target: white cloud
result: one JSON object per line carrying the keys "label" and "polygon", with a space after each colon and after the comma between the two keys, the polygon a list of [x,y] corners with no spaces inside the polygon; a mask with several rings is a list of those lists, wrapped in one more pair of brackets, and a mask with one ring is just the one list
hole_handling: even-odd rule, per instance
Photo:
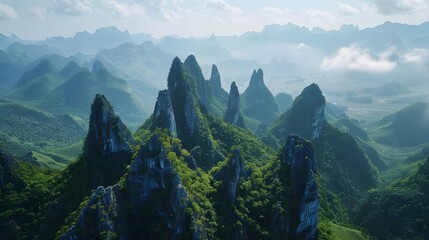
{"label": "white cloud", "polygon": [[107,9],[109,10],[109,14],[110,14],[115,17],[128,18],[133,17],[137,17],[142,14],[144,14],[144,10],[143,7],[135,3],[131,4],[124,3],[120,3],[114,0],[102,0],[102,2]]}
{"label": "white cloud", "polygon": [[39,6],[35,7],[32,7],[29,9],[31,14],[39,19],[44,20],[46,19],[47,13],[46,9]]}
{"label": "white cloud", "polygon": [[372,54],[367,50],[362,49],[356,45],[352,45],[348,47],[343,47],[337,51],[337,53],[332,57],[328,57],[323,59],[321,65],[321,69],[325,71],[331,71],[348,70],[370,72],[388,72],[393,70],[397,67],[397,62],[391,61],[390,58],[392,55],[392,49],[377,56]]}
{"label": "white cloud", "polygon": [[238,14],[242,13],[242,10],[240,8],[233,6],[226,2],[222,0],[206,0],[206,6],[213,9],[214,10],[231,13],[234,14]]}
{"label": "white cloud", "polygon": [[275,16],[280,16],[291,13],[292,11],[291,9],[285,8],[267,7],[262,7],[261,9],[264,15]]}
{"label": "white cloud", "polygon": [[[191,9],[184,7],[186,1],[182,0],[148,0],[139,2],[138,3],[145,11],[147,15],[148,15],[153,19],[164,22],[173,22],[183,18],[184,17],[189,17],[189,15],[193,13]],[[195,0],[191,3],[195,3]]]}
{"label": "white cloud", "polygon": [[343,15],[351,16],[359,14],[361,12],[358,9],[348,4],[341,2],[339,2],[338,5],[338,12]]}
{"label": "white cloud", "polygon": [[411,14],[423,11],[427,9],[428,8],[428,4],[427,0],[370,0],[370,2],[376,9],[378,13],[385,15],[402,15]]}
{"label": "white cloud", "polygon": [[282,24],[288,20],[291,16],[293,11],[290,9],[286,8],[266,7],[261,7],[260,9],[262,18],[271,23],[280,23]]}
{"label": "white cloud", "polygon": [[317,10],[312,8],[307,8],[303,10],[303,13],[306,18],[312,18],[325,19],[329,19],[333,18],[332,14],[329,13],[329,12]]}
{"label": "white cloud", "polygon": [[88,1],[74,0],[53,0],[53,5],[52,10],[60,14],[64,14],[72,16],[79,16],[92,11],[92,9]]}
{"label": "white cloud", "polygon": [[414,49],[413,49],[409,52],[405,54],[404,54],[402,58],[404,62],[414,64],[422,64],[427,62],[428,60],[429,62],[429,50],[425,49],[420,49],[416,48]]}
{"label": "white cloud", "polygon": [[18,18],[18,16],[15,10],[12,6],[2,3],[0,3],[0,19],[14,19]]}

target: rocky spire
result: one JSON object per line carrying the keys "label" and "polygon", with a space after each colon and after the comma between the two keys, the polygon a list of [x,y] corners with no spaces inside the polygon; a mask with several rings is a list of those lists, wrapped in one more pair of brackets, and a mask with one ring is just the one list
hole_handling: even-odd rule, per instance
{"label": "rocky spire", "polygon": [[244,121],[242,116],[240,112],[240,96],[235,82],[232,82],[230,91],[229,96],[228,108],[225,114],[224,119],[225,121],[238,126],[244,127]]}
{"label": "rocky spire", "polygon": [[235,82],[232,82],[229,95],[228,109],[234,112],[236,112],[238,113],[240,106],[240,96],[238,90],[238,89]]}
{"label": "rocky spire", "polygon": [[284,200],[287,211],[276,216],[275,222],[277,235],[292,239],[317,239],[318,210],[320,202],[318,196],[318,188],[315,177],[315,164],[314,151],[311,143],[296,135],[289,135],[282,154],[280,173],[285,175],[284,185],[285,183]]}
{"label": "rocky spire", "polygon": [[120,152],[127,152],[132,153],[131,145],[134,141],[131,133],[128,129],[122,122],[120,118],[115,114],[112,107],[105,97],[104,95],[97,94],[91,107],[91,113],[88,133],[84,145],[84,155],[99,156],[103,156]]}
{"label": "rocky spire", "polygon": [[325,103],[325,99],[318,85],[313,83],[304,89],[300,95],[295,99],[291,109],[283,115],[276,122],[272,130],[274,135],[280,139],[282,139],[289,134],[294,133],[309,139],[315,140],[320,137],[326,123],[324,112]]}
{"label": "rocky spire", "polygon": [[159,91],[159,92],[153,115],[152,131],[153,130],[157,128],[167,129],[169,132],[173,137],[177,137],[176,121],[175,120],[172,104],[167,90],[161,90],[163,91]]}
{"label": "rocky spire", "polygon": [[[226,164],[222,166],[220,170],[214,175],[214,179],[220,182],[220,183],[217,187],[215,195],[215,208],[220,215],[218,217],[223,220],[218,224],[224,225],[218,229],[219,239],[235,239],[237,240],[246,239],[246,227],[241,215],[237,213],[235,203],[237,198],[239,183],[242,178],[246,176],[244,161],[241,156],[240,150],[234,150],[231,158],[227,160]],[[242,224],[237,224],[238,222]]]}
{"label": "rocky spire", "polygon": [[[121,205],[125,203],[120,202],[120,189],[118,185],[106,187],[100,186],[92,193],[86,206],[81,211],[75,223],[60,239],[64,240],[75,239],[102,239],[100,238],[109,239],[123,238],[121,230],[125,229],[126,223],[125,225],[126,219],[123,215],[121,215]],[[101,235],[102,232],[106,235]]]}
{"label": "rocky spire", "polygon": [[173,61],[169,74],[168,79],[168,93],[169,93],[176,122],[177,134],[180,138],[184,141],[185,147],[191,147],[187,145],[194,136],[194,134],[199,132],[203,124],[198,124],[199,122],[201,123],[202,119],[198,115],[199,108],[198,101],[192,93],[192,89],[189,82],[184,78],[184,69],[182,68],[182,64],[179,58],[176,57]]}
{"label": "rocky spire", "polygon": [[274,97],[270,91],[266,86],[264,82],[264,74],[261,68],[253,71],[250,81],[249,85],[242,95],[243,105],[243,111],[245,115],[268,125],[272,123],[279,115],[279,109],[276,101]]}
{"label": "rocky spire", "polygon": [[192,93],[207,107],[209,106],[212,99],[212,92],[210,87],[208,81],[206,81],[203,75],[201,68],[196,59],[194,55],[189,55],[186,59],[183,64],[187,72],[193,78],[192,81],[194,81],[194,86],[196,87],[196,91]]}
{"label": "rocky spire", "polygon": [[257,72],[255,69],[253,72],[250,80],[249,87],[249,88],[254,89],[260,88],[261,86],[265,85],[264,82],[264,74],[262,69],[258,69]]}
{"label": "rocky spire", "polygon": [[[179,236],[189,229],[190,217],[186,212],[189,201],[186,191],[177,172],[173,170],[172,164],[167,157],[167,152],[161,143],[159,135],[154,134],[148,142],[142,145],[136,158],[132,163],[128,176],[127,184],[129,200],[132,207],[132,213],[139,220],[142,213],[148,218],[142,220],[148,221],[145,226],[149,223],[163,226],[156,229],[163,229],[168,239],[178,239]],[[152,231],[153,229],[148,228],[144,231]],[[154,219],[160,221],[150,223]]]}
{"label": "rocky spire", "polygon": [[241,156],[240,150],[237,149],[233,151],[233,154],[228,163],[213,177],[217,180],[222,181],[223,185],[221,190],[223,196],[226,196],[229,203],[234,204],[236,198],[238,185],[239,181],[245,174],[245,168],[244,161]]}
{"label": "rocky spire", "polygon": [[221,81],[220,74],[216,65],[214,64],[213,63],[212,67],[210,80],[209,81],[213,87],[215,87],[219,89],[221,88]]}
{"label": "rocky spire", "polygon": [[168,76],[168,90],[170,94],[170,95],[175,93],[180,90],[184,91],[188,89],[189,87],[187,83],[184,78],[183,73],[182,65],[181,61],[179,57],[175,57],[173,60]]}

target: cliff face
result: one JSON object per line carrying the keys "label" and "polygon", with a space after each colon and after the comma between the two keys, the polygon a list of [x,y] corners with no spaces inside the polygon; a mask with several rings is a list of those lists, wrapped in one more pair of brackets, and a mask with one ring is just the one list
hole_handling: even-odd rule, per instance
{"label": "cliff face", "polygon": [[83,148],[83,157],[82,161],[85,161],[88,167],[87,171],[92,171],[93,187],[101,185],[106,186],[116,183],[119,178],[124,174],[126,165],[130,163],[133,152],[131,146],[134,142],[133,138],[131,133],[118,116],[114,112],[112,107],[104,96],[97,94],[91,108],[90,120],[88,133]]}
{"label": "cliff face", "polygon": [[325,99],[318,85],[314,84],[311,84],[303,90],[301,94],[296,98],[291,108],[276,121],[272,130],[273,134],[280,139],[292,133],[297,134],[307,139],[317,140],[321,135],[322,131],[326,124],[325,116],[324,115]]}
{"label": "cliff face", "polygon": [[87,135],[84,146],[84,154],[88,154],[100,156],[104,156],[120,152],[131,152],[132,150],[130,146],[134,141],[131,133],[118,116],[114,114],[112,106],[103,95],[97,94],[91,107],[91,111],[88,135]]}
{"label": "cliff face", "polygon": [[311,144],[300,137],[295,135],[290,135],[287,140],[281,159],[281,174],[284,174],[285,195],[283,198],[285,208],[285,212],[276,214],[273,223],[275,236],[279,237],[283,236],[292,239],[317,239],[318,210],[320,203],[318,196],[318,188],[315,177],[315,163],[314,152]]}
{"label": "cliff face", "polygon": [[228,108],[226,112],[223,120],[230,123],[244,128],[245,126],[243,116],[241,115],[240,108],[240,97],[237,86],[236,86],[235,82],[232,82],[230,91],[229,95]]}
{"label": "cliff face", "polygon": [[[189,231],[190,221],[190,216],[186,212],[186,208],[189,204],[189,199],[179,176],[173,169],[172,164],[167,157],[166,152],[159,139],[159,135],[153,135],[151,139],[146,143],[142,145],[138,155],[131,165],[128,177],[128,196],[132,209],[131,211],[136,221],[144,221],[145,224],[149,224],[148,229],[142,231],[148,231],[147,235],[154,234],[149,231],[155,231],[160,230],[169,239],[178,239],[185,231]],[[148,217],[145,220],[141,219],[142,214]],[[150,229],[151,226],[158,229]]]}
{"label": "cliff face", "polygon": [[[168,78],[168,93],[169,93],[176,122],[177,130],[177,135],[182,141],[184,147],[192,151],[193,155],[197,161],[198,166],[204,169],[207,169],[219,161],[223,159],[223,157],[218,151],[216,146],[211,137],[211,131],[208,125],[207,115],[208,113],[206,107],[195,94],[196,80],[189,77],[179,58],[176,57],[173,61]],[[188,65],[194,62],[190,56],[191,60],[188,60]]]}
{"label": "cliff face", "polygon": [[123,229],[122,229],[125,225],[125,219],[121,214],[121,210],[120,205],[124,202],[119,199],[120,191],[119,186],[113,186],[105,187],[99,186],[91,196],[87,204],[81,211],[75,223],[60,239],[66,240],[79,239],[111,239],[124,238],[124,236],[119,234]]}
{"label": "cliff face", "polygon": [[195,87],[194,95],[207,107],[210,105],[212,100],[213,100],[212,89],[209,83],[209,81],[206,81],[202,73],[202,71],[194,55],[189,55],[185,60],[183,64],[185,71],[190,74],[191,80],[193,82],[193,86]]}
{"label": "cliff face", "polygon": [[112,107],[104,96],[97,94],[91,107],[91,112],[88,133],[83,146],[81,157],[75,162],[68,167],[62,176],[58,181],[60,184],[60,189],[55,201],[50,205],[46,219],[42,222],[41,239],[53,239],[60,227],[65,224],[65,220],[70,213],[76,210],[84,197],[90,195],[91,191],[99,186],[109,186],[117,183],[126,172],[126,167],[131,161],[133,153],[131,146],[134,142],[132,135],[128,129],[114,112]]}
{"label": "cliff face", "polygon": [[263,123],[267,124],[271,124],[279,115],[279,109],[276,101],[274,97],[270,91],[266,86],[264,82],[264,75],[262,69],[258,69],[258,71],[254,70],[251,77],[250,82],[248,87],[242,95],[243,105],[243,110],[244,114],[251,118],[255,119]]}
{"label": "cliff face", "polygon": [[159,239],[177,239],[181,238],[194,239],[200,239],[200,234],[194,224],[197,217],[186,211],[191,204],[186,191],[178,174],[174,169],[171,162],[167,157],[167,152],[160,140],[159,135],[154,134],[148,142],[142,144],[138,153],[131,165],[126,180],[126,184],[120,187],[120,184],[107,187],[98,187],[80,213],[74,225],[63,235],[62,239]]}
{"label": "cliff face", "polygon": [[218,69],[216,65],[213,64],[212,66],[211,75],[209,82],[211,85],[213,96],[218,99],[221,103],[226,102],[228,99],[228,94],[223,88],[222,90],[221,81],[221,77]]}
{"label": "cliff face", "polygon": [[153,115],[153,121],[151,129],[153,130],[157,128],[167,129],[169,132],[173,137],[177,137],[177,132],[176,123],[173,110],[172,104],[167,90],[164,90],[159,92],[158,96]]}
{"label": "cliff face", "polygon": [[230,204],[234,204],[236,199],[237,193],[238,184],[240,179],[245,176],[245,168],[244,161],[241,156],[240,152],[237,148],[233,153],[232,158],[228,161],[227,165],[222,168],[214,177],[217,180],[221,181],[224,184],[221,190],[226,197]]}
{"label": "cliff face", "polygon": [[194,97],[190,81],[185,79],[184,72],[180,59],[176,57],[173,61],[168,78],[168,92],[170,96],[171,101],[177,126],[177,133],[178,137],[184,141],[184,144],[188,144],[190,138],[193,138],[195,133],[203,130],[198,128],[204,124],[198,124],[202,121],[197,114],[199,107],[197,103],[197,99]]}
{"label": "cliff face", "polygon": [[[215,195],[215,207],[220,215],[219,218],[223,220],[217,224],[223,227],[219,227],[218,232],[220,238],[225,239],[229,238],[238,240],[243,239],[247,239],[246,232],[246,227],[242,218],[235,210],[236,208],[235,204],[237,197],[240,180],[244,177],[246,177],[245,164],[241,156],[240,150],[236,149],[233,152],[232,156],[222,168],[214,175],[214,179],[220,182]],[[241,224],[237,224],[238,221]]]}

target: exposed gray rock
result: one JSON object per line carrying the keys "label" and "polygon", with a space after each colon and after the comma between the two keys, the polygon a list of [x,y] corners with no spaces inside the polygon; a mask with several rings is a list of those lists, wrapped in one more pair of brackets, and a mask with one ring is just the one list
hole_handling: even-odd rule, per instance
{"label": "exposed gray rock", "polygon": [[[118,200],[119,191],[120,191],[118,186],[113,186],[105,187],[99,186],[94,192],[86,206],[81,211],[76,222],[60,239],[66,240],[85,239],[122,239],[118,234],[118,225],[124,221],[119,218],[120,210]],[[96,228],[96,231],[91,230]]]}
{"label": "exposed gray rock", "polygon": [[187,129],[188,133],[192,136],[196,130],[196,127],[198,127],[198,123],[199,119],[198,117],[194,99],[192,95],[188,93],[185,97],[185,107],[184,111],[185,119],[186,126],[185,124],[185,129]]}
{"label": "exposed gray rock", "polygon": [[294,239],[317,239],[318,210],[320,202],[318,196],[318,187],[315,178],[315,164],[314,151],[311,143],[296,135],[289,135],[281,159],[281,168],[284,172],[279,173],[286,175],[286,212],[280,216],[276,216],[280,223],[277,230],[284,231],[289,238]]}
{"label": "exposed gray rock", "polygon": [[[155,134],[148,142],[143,144],[136,158],[132,163],[128,176],[128,193],[133,215],[137,218],[147,209],[158,218],[163,221],[158,224],[162,224],[164,228],[168,229],[168,235],[173,239],[178,239],[184,232],[189,230],[190,221],[186,211],[189,201],[185,190],[178,174],[173,170],[171,162],[167,157],[167,153],[160,141],[159,136]],[[165,197],[162,204],[153,205],[155,201],[160,201],[156,198],[156,194],[160,194]],[[148,206],[152,206],[149,210]]]}
{"label": "exposed gray rock", "polygon": [[237,194],[237,190],[240,178],[245,177],[245,166],[244,161],[241,156],[240,150],[234,150],[231,158],[228,162],[214,177],[217,180],[222,181],[224,190],[222,189],[226,196],[228,200],[231,204],[234,204],[236,199]]}
{"label": "exposed gray rock", "polygon": [[177,137],[177,131],[175,118],[170,97],[167,90],[162,90],[161,92],[160,90],[158,96],[153,115],[153,120],[152,129],[158,128],[167,129],[169,132],[173,137]]}
{"label": "exposed gray rock", "polygon": [[262,69],[258,69],[253,71],[250,81],[249,85],[242,95],[243,113],[247,116],[254,119],[267,124],[271,124],[279,115],[279,108],[276,101],[274,97],[270,91],[266,86],[264,82],[264,75]]}
{"label": "exposed gray rock", "polygon": [[89,154],[101,156],[119,152],[132,152],[130,145],[134,143],[134,141],[131,133],[118,116],[115,114],[111,105],[103,95],[97,94],[91,107],[91,111],[88,135],[86,137],[84,149],[85,154]]}
{"label": "exposed gray rock", "polygon": [[209,82],[210,82],[212,86],[220,89],[221,87],[221,80],[219,72],[217,66],[213,64],[212,66],[211,75]]}
{"label": "exposed gray rock", "polygon": [[228,100],[228,93],[222,88],[221,81],[221,77],[219,72],[217,66],[213,64],[212,66],[211,75],[209,82],[210,83],[213,95],[213,97],[218,98],[216,99],[222,103],[229,101]]}
{"label": "exposed gray rock", "polygon": [[225,114],[224,119],[225,121],[238,126],[244,127],[244,120],[241,114],[240,109],[240,96],[235,82],[232,82],[230,91],[229,96],[228,108]]}
{"label": "exposed gray rock", "polygon": [[304,89],[300,95],[296,97],[292,106],[289,110],[280,117],[278,121],[276,121],[271,131],[279,140],[286,141],[285,137],[291,134],[297,134],[307,139],[316,140],[320,138],[324,129],[327,124],[324,112],[325,104],[325,99],[318,85],[313,83]]}

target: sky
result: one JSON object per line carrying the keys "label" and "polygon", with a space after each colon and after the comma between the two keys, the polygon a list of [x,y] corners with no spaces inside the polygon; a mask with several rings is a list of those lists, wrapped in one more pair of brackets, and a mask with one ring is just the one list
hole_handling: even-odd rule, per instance
{"label": "sky", "polygon": [[285,24],[289,22],[310,28],[319,27],[327,30],[339,29],[342,24],[353,24],[363,28],[376,26],[386,21],[411,24],[419,24],[429,20],[429,0],[302,0],[298,1],[294,0],[0,0],[0,33],[7,35],[13,33],[24,39],[39,40],[51,36],[73,36],[76,32],[85,31],[93,32],[98,28],[110,26],[115,26],[123,30],[128,30],[132,33],[148,33],[155,37],[170,35],[203,37],[212,35],[237,35],[250,31],[259,31],[267,24]]}

